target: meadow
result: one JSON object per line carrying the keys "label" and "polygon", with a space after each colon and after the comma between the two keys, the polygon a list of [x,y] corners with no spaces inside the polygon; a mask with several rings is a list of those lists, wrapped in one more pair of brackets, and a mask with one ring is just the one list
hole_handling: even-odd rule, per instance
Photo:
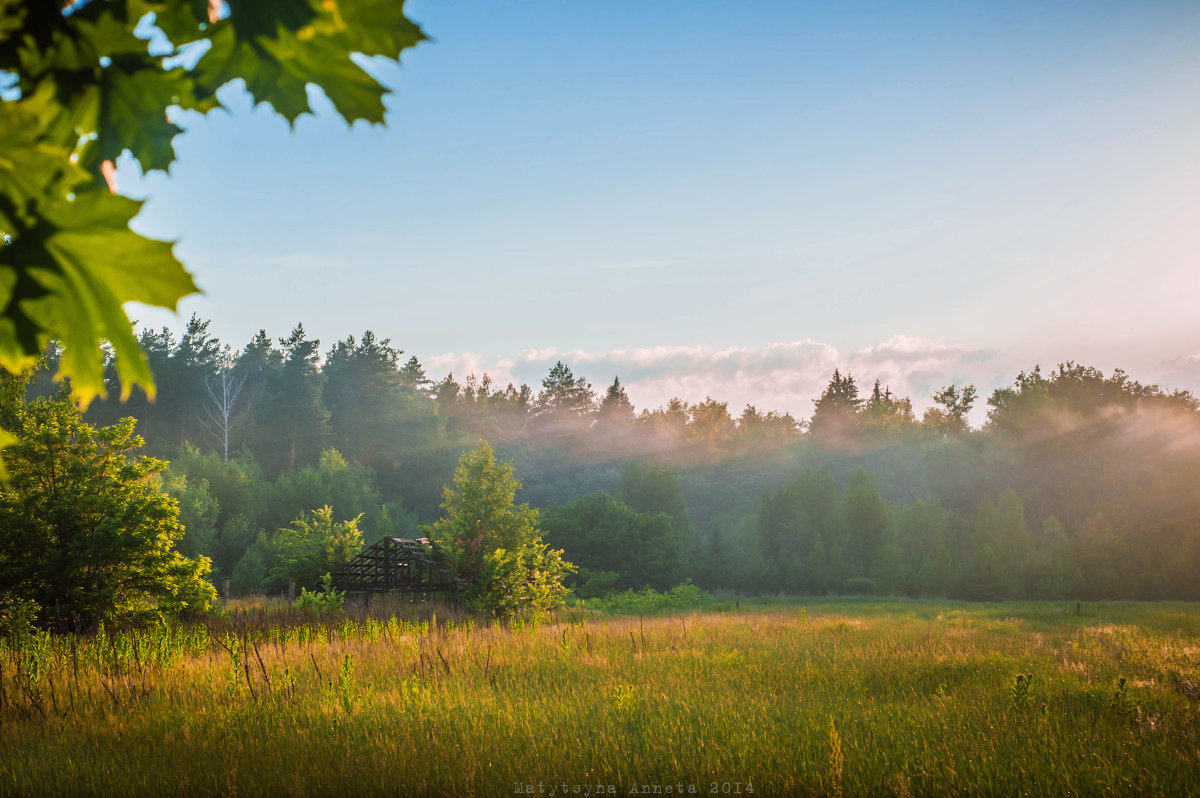
{"label": "meadow", "polygon": [[39,635],[5,643],[0,653],[0,794],[481,795],[711,794],[730,795],[1175,795],[1200,793],[1200,606],[1185,604],[966,603],[816,599],[798,603],[726,605],[652,617],[573,609],[541,624],[499,624],[420,607],[401,618],[377,611],[315,620],[261,603],[234,604],[224,619],[132,633],[110,630],[84,638]]}

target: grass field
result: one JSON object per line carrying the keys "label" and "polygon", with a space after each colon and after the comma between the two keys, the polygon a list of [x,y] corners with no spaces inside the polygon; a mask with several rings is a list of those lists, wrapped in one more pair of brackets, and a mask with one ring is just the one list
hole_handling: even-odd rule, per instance
{"label": "grass field", "polygon": [[543,794],[945,795],[1200,794],[1200,606],[1185,605],[1075,604],[967,604],[812,600],[802,606],[758,606],[650,618],[568,614],[541,626],[492,627],[465,618],[410,621],[363,619],[304,624],[260,607],[211,625],[81,639],[45,637],[5,648],[0,659],[0,794],[482,795]]}

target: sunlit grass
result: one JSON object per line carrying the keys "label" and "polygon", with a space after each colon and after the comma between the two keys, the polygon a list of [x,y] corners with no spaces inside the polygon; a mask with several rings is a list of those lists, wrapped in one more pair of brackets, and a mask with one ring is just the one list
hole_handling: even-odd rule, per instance
{"label": "sunlit grass", "polygon": [[636,785],[755,790],[754,794],[1186,794],[1200,791],[1200,617],[1191,605],[1076,605],[825,602],[647,618],[562,613],[555,623],[507,628],[460,618],[249,624],[235,616],[219,624],[79,641],[47,638],[3,651],[3,709],[0,724],[0,793],[404,794],[501,795],[527,785],[612,786],[622,795]]}

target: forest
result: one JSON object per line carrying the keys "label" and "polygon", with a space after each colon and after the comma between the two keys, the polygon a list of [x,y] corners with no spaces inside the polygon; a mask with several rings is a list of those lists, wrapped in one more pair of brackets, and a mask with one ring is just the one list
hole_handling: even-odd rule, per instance
{"label": "forest", "polygon": [[[298,325],[284,338],[261,332],[236,351],[209,331],[210,323],[193,316],[179,337],[167,328],[139,333],[159,387],[153,403],[138,391],[121,403],[110,358],[108,398],[91,403],[84,419],[104,429],[132,416],[146,453],[165,461],[160,488],[177,502],[184,531],[175,546],[185,558],[210,557],[212,584],[235,595],[279,592],[291,581],[314,588],[320,575],[384,536],[419,537],[439,516],[443,493],[461,453],[487,440],[501,461],[511,461],[547,542],[579,569],[567,580],[579,598],[691,582],[705,590],[796,595],[860,594],[977,599],[1200,599],[1200,404],[1189,392],[1169,391],[1068,361],[1046,371],[1035,365],[986,398],[987,422],[973,430],[967,417],[979,398],[975,386],[945,386],[919,419],[909,398],[895,395],[870,376],[833,373],[807,421],[749,406],[739,411],[712,397],[695,404],[677,398],[656,409],[634,409],[617,375],[608,387],[594,387],[560,361],[537,386],[495,385],[487,375],[428,375],[419,360],[369,330],[323,347]],[[55,394],[53,348],[30,386],[30,397]],[[295,569],[295,546],[317,549],[326,560]]]}

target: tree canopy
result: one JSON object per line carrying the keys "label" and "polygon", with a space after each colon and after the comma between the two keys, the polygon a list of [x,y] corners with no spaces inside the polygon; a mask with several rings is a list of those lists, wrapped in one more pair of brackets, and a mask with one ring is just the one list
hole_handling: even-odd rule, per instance
{"label": "tree canopy", "polygon": [[17,431],[17,442],[3,453],[12,479],[0,492],[0,598],[34,602],[40,624],[57,628],[87,628],[101,621],[112,623],[141,622],[185,611],[204,612],[216,596],[206,579],[209,569],[208,557],[186,558],[173,547],[184,534],[177,502],[162,491],[158,476],[166,463],[132,454],[142,445],[132,418],[98,429],[84,422],[78,406],[66,395],[24,403],[20,388],[24,378],[0,374],[7,386],[0,421]]}
{"label": "tree canopy", "polygon": [[359,56],[394,58],[426,37],[405,15],[403,0],[281,0],[277,2],[177,0],[83,0],[66,4],[44,0],[0,0],[0,84],[7,87],[0,100],[0,366],[13,372],[28,367],[52,339],[61,345],[57,377],[66,378],[81,401],[105,395],[103,342],[111,347],[123,397],[137,384],[153,396],[154,378],[122,305],[132,301],[174,309],[179,299],[197,288],[167,242],[150,239],[129,229],[142,203],[115,193],[116,158],[127,152],[143,171],[166,170],[175,158],[173,138],[184,131],[176,122],[180,110],[204,113],[218,107],[217,90],[238,78],[256,103],[266,103],[291,122],[310,110],[307,86],[320,86],[342,119],[383,124],[385,87],[360,66]]}
{"label": "tree canopy", "polygon": [[464,453],[454,474],[453,487],[445,487],[443,508],[445,513],[429,530],[431,539],[459,576],[472,582],[467,594],[468,603],[480,609],[501,616],[523,611],[539,612],[561,605],[566,592],[561,579],[575,568],[562,559],[562,552],[551,548],[542,542],[537,510],[514,500],[521,485],[514,476],[512,462],[497,462],[491,446],[482,440],[476,448]]}
{"label": "tree canopy", "polygon": [[[214,584],[230,578],[233,593],[277,591],[285,553],[277,530],[327,504],[336,521],[355,518],[366,545],[386,535],[418,538],[420,525],[434,523],[462,452],[489,438],[497,464],[510,460],[523,488],[511,493],[537,508],[545,539],[582,567],[575,587],[595,596],[615,586],[667,585],[690,577],[703,588],[805,592],[883,592],[971,597],[1191,597],[1200,555],[1199,418],[1194,397],[1069,362],[1050,370],[1032,368],[989,395],[987,421],[974,429],[966,416],[977,395],[971,386],[951,385],[932,392],[932,411],[915,418],[911,402],[872,378],[858,405],[840,408],[825,432],[804,431],[792,417],[746,407],[733,422],[726,403],[714,397],[695,405],[677,398],[656,409],[633,411],[620,379],[609,379],[609,409],[540,424],[535,392],[527,385],[498,385],[485,375],[441,379],[435,392],[421,362],[370,330],[334,342],[321,362],[317,343],[298,329],[281,339],[259,332],[234,356],[195,318],[182,333],[144,332],[162,387],[158,402],[96,400],[85,416],[96,427],[113,426],[127,413],[137,415],[148,453],[171,461],[163,487],[178,502],[187,533],[174,545],[183,555],[212,557]],[[231,362],[231,376],[245,380],[238,410],[245,419],[230,438],[229,454],[198,425],[188,396],[205,396],[205,372]],[[605,546],[602,529],[625,534],[640,528],[638,546]],[[34,392],[53,397],[56,386],[40,371]],[[851,375],[839,371],[835,385],[848,399]],[[661,512],[671,529],[649,520]]]}

